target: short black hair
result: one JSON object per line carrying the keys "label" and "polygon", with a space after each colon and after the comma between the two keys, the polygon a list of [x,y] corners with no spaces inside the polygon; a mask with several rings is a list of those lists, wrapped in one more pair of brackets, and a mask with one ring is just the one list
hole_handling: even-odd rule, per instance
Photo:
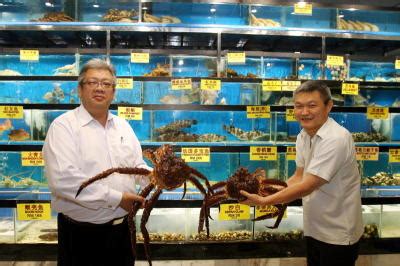
{"label": "short black hair", "polygon": [[327,104],[331,98],[331,93],[330,89],[324,82],[320,81],[307,81],[303,83],[293,92],[293,99],[297,94],[302,93],[309,93],[314,91],[318,91],[319,92],[324,103]]}

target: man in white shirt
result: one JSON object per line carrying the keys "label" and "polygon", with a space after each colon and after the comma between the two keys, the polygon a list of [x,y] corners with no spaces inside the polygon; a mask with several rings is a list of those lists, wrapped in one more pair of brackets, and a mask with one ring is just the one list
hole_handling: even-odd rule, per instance
{"label": "man in white shirt", "polygon": [[265,197],[241,191],[242,194],[248,198],[244,203],[251,205],[269,205],[287,203],[299,198],[303,199],[304,234],[306,238],[307,250],[307,262],[309,266],[331,266],[335,265],[346,266],[355,265],[358,255],[358,243],[363,231],[360,188],[360,176],[356,160],[354,144],[351,133],[328,116],[333,105],[330,90],[322,81],[307,81],[297,88],[294,93],[294,113],[296,118],[300,123],[303,129],[298,135],[296,143],[296,170],[293,176],[288,179],[288,187],[278,193]]}
{"label": "man in white shirt", "polygon": [[141,146],[133,130],[127,122],[109,112],[109,107],[115,95],[116,77],[114,68],[104,60],[92,59],[85,64],[81,70],[78,80],[78,86],[81,105],[77,108],[67,112],[53,121],[47,134],[43,150],[45,162],[45,172],[52,195],[52,209],[58,212],[58,266],[95,265],[134,265],[134,260],[131,250],[130,235],[126,215],[134,201],[143,203],[145,199],[137,195],[135,190],[136,180],[141,179],[141,186],[148,182],[146,177],[123,175],[116,173],[85,188],[76,199],[75,196],[79,187],[83,182],[107,169],[117,167],[133,167],[150,169],[143,160]]}

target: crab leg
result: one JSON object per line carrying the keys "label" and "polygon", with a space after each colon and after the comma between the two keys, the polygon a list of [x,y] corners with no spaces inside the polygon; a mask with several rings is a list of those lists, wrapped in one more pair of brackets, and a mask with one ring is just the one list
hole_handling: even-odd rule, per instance
{"label": "crab leg", "polygon": [[209,190],[209,191],[213,192],[213,189],[212,191],[211,186],[207,178],[208,177],[206,177],[201,173],[195,169],[194,168],[190,168],[191,172],[191,174],[192,174],[201,179],[205,181],[206,185]]}
{"label": "crab leg", "polygon": [[287,187],[287,183],[284,181],[283,181],[276,179],[262,179],[261,182],[262,185],[275,185],[283,187]]}
{"label": "crab leg", "polygon": [[204,200],[203,203],[200,213],[200,217],[198,230],[199,234],[203,230],[204,220],[205,220],[206,229],[207,233],[207,237],[209,237],[209,218],[208,220],[209,213],[209,209],[213,206],[227,199],[228,198],[225,191],[221,191],[215,194],[209,199]]}
{"label": "crab leg", "polygon": [[267,214],[253,219],[253,221],[258,221],[271,218],[277,217],[277,218],[274,225],[270,227],[271,226],[267,226],[268,228],[273,229],[277,228],[279,225],[282,219],[286,209],[287,205],[285,204],[280,204],[278,205],[272,205],[279,209],[278,210],[277,212]]}

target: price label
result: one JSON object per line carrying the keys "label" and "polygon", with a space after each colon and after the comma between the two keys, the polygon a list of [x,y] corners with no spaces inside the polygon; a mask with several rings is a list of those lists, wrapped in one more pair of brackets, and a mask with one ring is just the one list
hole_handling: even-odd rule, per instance
{"label": "price label", "polygon": [[395,69],[400,69],[400,59],[396,59],[398,60],[395,60]]}
{"label": "price label", "polygon": [[286,156],[286,160],[295,160],[296,158],[296,147],[292,146],[288,146],[290,147],[287,147]]}
{"label": "price label", "polygon": [[[257,218],[262,217],[262,216],[271,214],[276,213],[279,211],[278,208],[272,205],[267,205],[269,206],[256,206],[255,211],[255,218]],[[287,218],[286,211],[283,217],[283,218]]]}
{"label": "price label", "polygon": [[181,158],[185,160],[185,162],[210,162],[210,148],[189,147],[184,147],[186,148],[182,148],[181,153]]}
{"label": "price label", "polygon": [[379,147],[356,147],[356,159],[359,161],[378,161],[379,155]]}
{"label": "price label", "polygon": [[307,15],[311,16],[312,14],[312,4],[303,2],[299,2],[299,3],[294,4],[294,13],[300,15]]}
{"label": "price label", "polygon": [[219,220],[246,220],[250,219],[250,206],[242,204],[220,204]]}
{"label": "price label", "polygon": [[258,147],[251,146],[250,149],[250,160],[253,161],[276,161],[277,159],[277,147],[273,146],[263,147],[256,146]]}
{"label": "price label", "polygon": [[396,163],[400,162],[400,149],[389,149],[389,163]]}
{"label": "price label", "polygon": [[171,82],[171,86],[172,90],[191,90],[192,88],[192,79],[188,78],[189,79],[172,79]]}
{"label": "price label", "polygon": [[117,78],[116,90],[117,89],[133,89],[133,79],[129,78]]}
{"label": "price label", "polygon": [[134,63],[149,63],[149,57],[150,59],[149,53],[131,53],[131,62]]}
{"label": "price label", "polygon": [[234,53],[227,53],[227,62],[231,64],[231,63],[236,64],[244,64],[246,61],[246,56],[244,52],[239,52],[241,53],[236,52]]}
{"label": "price label", "polygon": [[358,95],[359,93],[359,84],[355,83],[342,83],[342,94],[353,95]]}
{"label": "price label", "polygon": [[389,108],[387,107],[367,107],[367,119],[381,119],[383,120],[388,118],[389,116]]}
{"label": "price label", "polygon": [[201,90],[211,90],[215,91],[216,90],[220,90],[221,88],[221,81],[216,79],[201,79],[201,84],[200,86]]}
{"label": "price label", "polygon": [[21,165],[24,166],[44,166],[44,162],[43,158],[42,153],[41,151],[24,151],[26,152],[21,152]]}
{"label": "price label", "polygon": [[20,50],[20,61],[39,61],[39,50]]}
{"label": "price label", "polygon": [[143,111],[142,107],[118,107],[118,116],[123,118],[127,120],[142,120],[143,115]]}
{"label": "price label", "polygon": [[343,66],[344,64],[344,58],[343,56],[339,56],[327,55],[327,59],[326,64],[329,66]]}
{"label": "price label", "polygon": [[263,80],[262,83],[262,90],[265,91],[281,91],[282,87],[282,81],[280,80]]}
{"label": "price label", "polygon": [[297,86],[298,88],[301,84],[301,81],[282,81],[282,91],[293,91],[297,89]]}
{"label": "price label", "polygon": [[288,122],[292,122],[297,121],[294,114],[294,109],[292,108],[288,109],[286,109],[286,121]]}
{"label": "price label", "polygon": [[21,203],[17,204],[17,219],[20,220],[50,220],[51,218],[51,212],[50,203],[40,203],[24,204]]}
{"label": "price label", "polygon": [[248,119],[261,118],[270,118],[270,106],[247,106],[247,117]]}
{"label": "price label", "polygon": [[23,106],[0,106],[0,118],[5,118],[18,119],[22,119],[23,117]]}

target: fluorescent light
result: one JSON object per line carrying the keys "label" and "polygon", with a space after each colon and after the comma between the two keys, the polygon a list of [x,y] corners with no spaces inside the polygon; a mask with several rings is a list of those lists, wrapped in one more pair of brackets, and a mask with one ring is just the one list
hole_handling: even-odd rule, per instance
{"label": "fluorescent light", "polygon": [[355,11],[359,9],[354,8],[349,8],[346,10],[351,11]]}
{"label": "fluorescent light", "polygon": [[48,7],[52,7],[54,5],[50,2],[48,1],[44,3],[46,4],[45,5]]}
{"label": "fluorescent light", "polygon": [[145,10],[149,9],[145,6],[141,8],[143,9],[141,10]]}
{"label": "fluorescent light", "polygon": [[211,8],[210,11],[212,13],[216,12],[216,8]]}
{"label": "fluorescent light", "polygon": [[300,1],[297,3],[300,8],[302,8],[306,6],[306,2],[302,1]]}
{"label": "fluorescent light", "polygon": [[99,8],[99,5],[97,4],[93,4],[94,9],[95,8]]}
{"label": "fluorescent light", "polygon": [[178,65],[184,65],[184,61],[185,60],[181,59],[178,61]]}
{"label": "fluorescent light", "polygon": [[340,15],[337,17],[341,18],[344,18],[344,15]]}
{"label": "fluorescent light", "polygon": [[257,9],[251,9],[251,13],[256,13],[257,11]]}

